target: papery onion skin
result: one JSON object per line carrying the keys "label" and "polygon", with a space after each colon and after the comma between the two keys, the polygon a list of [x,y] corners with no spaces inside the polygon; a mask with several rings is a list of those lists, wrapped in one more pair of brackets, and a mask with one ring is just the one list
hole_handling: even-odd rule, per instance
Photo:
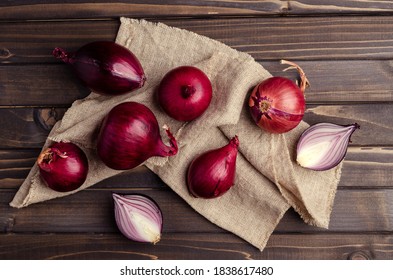
{"label": "papery onion skin", "polygon": [[122,234],[129,239],[134,241],[141,242],[151,243],[155,244],[160,241],[162,232],[163,220],[162,212],[156,202],[148,196],[136,194],[126,195],[113,194],[115,218],[117,226]]}
{"label": "papery onion skin", "polygon": [[40,175],[50,189],[60,192],[68,192],[77,189],[85,182],[88,172],[88,161],[84,152],[76,145],[72,143],[59,142],[53,144],[42,152],[37,159],[37,163],[40,171]]}
{"label": "papery onion skin", "polygon": [[296,160],[298,164],[305,168],[317,171],[323,171],[328,170],[338,165],[345,157],[350,139],[351,136],[355,130],[361,127],[356,123],[349,125],[343,125],[345,126],[329,123],[319,123],[311,126],[303,132],[298,141],[297,146],[297,155]]}
{"label": "papery onion skin", "polygon": [[159,156],[163,157],[176,155],[178,149],[176,140],[173,136],[168,127],[166,130],[167,134],[170,139],[170,146],[166,146],[162,141],[157,120],[152,111],[144,105],[136,102],[124,102],[114,107],[104,119],[100,129],[97,145],[97,152],[99,157],[108,167],[118,170],[126,170],[131,169],[139,165],[152,156]]}
{"label": "papery onion skin", "polygon": [[263,81],[254,87],[249,99],[249,106],[251,115],[255,123],[261,128],[269,132],[278,134],[287,132],[295,128],[303,118],[306,106],[305,103],[304,90],[309,84],[302,69],[295,64],[284,60],[282,63],[293,65],[287,69],[295,68],[299,71],[301,78],[301,87],[297,86],[293,81],[283,77],[272,77]]}
{"label": "papery onion skin", "polygon": [[96,93],[108,95],[119,95],[127,93],[140,88],[144,85],[146,78],[141,64],[136,56],[128,49],[120,45],[110,41],[96,41],[83,46],[74,53],[68,53],[64,50],[60,48],[56,48],[52,51],[54,56],[61,59],[66,63],[71,65],[77,77],[79,77],[86,86]]}
{"label": "papery onion skin", "polygon": [[238,137],[234,136],[226,146],[216,149],[207,151],[194,159],[189,166],[187,174],[187,183],[189,191],[193,196],[208,199],[215,198],[223,195],[234,185],[236,169],[236,161],[239,143]]}
{"label": "papery onion skin", "polygon": [[212,99],[212,86],[210,81],[204,72],[197,68],[192,66],[180,66],[168,72],[161,81],[157,91],[158,102],[165,112],[171,117],[179,121],[191,121],[202,115],[208,107]]}

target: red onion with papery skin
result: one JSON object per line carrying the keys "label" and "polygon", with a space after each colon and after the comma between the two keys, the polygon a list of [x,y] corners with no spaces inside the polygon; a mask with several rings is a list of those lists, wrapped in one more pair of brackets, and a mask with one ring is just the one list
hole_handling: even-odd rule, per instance
{"label": "red onion with papery skin", "polygon": [[158,101],[163,110],[171,117],[179,121],[191,121],[203,114],[210,104],[212,97],[212,86],[210,81],[204,72],[197,68],[192,66],[180,66],[170,71],[165,75],[160,84],[157,91]]}
{"label": "red onion with papery skin", "polygon": [[113,194],[115,213],[115,217],[116,223],[119,229],[124,236],[133,241],[151,243],[155,244],[160,241],[162,229],[163,221],[162,213],[157,203],[151,198],[147,196],[137,194],[125,195]]}
{"label": "red onion with papery skin", "polygon": [[96,93],[108,95],[118,95],[127,93],[140,88],[144,85],[146,79],[143,68],[135,55],[128,49],[120,45],[110,41],[98,41],[84,45],[74,53],[68,53],[64,50],[60,48],[54,48],[53,55],[57,58],[61,59],[67,64],[71,65],[75,73],[84,83],[89,88]]}
{"label": "red onion with papery skin", "polygon": [[319,123],[311,126],[303,132],[298,141],[297,146],[297,155],[296,159],[299,165],[305,168],[317,171],[321,171],[328,170],[336,166],[344,159],[351,136],[355,130],[361,127],[356,123],[344,126],[330,123]]}
{"label": "red onion with papery skin", "polygon": [[105,164],[112,169],[121,170],[131,169],[141,164],[150,157],[155,156],[165,157],[175,155],[178,149],[176,140],[170,132],[169,128],[165,127],[168,136],[170,140],[170,146],[166,146],[162,141],[157,120],[152,111],[144,105],[136,102],[124,102],[114,107],[104,119],[99,133],[97,147],[98,155]]}
{"label": "red onion with papery skin", "polygon": [[296,127],[303,118],[305,110],[305,101],[304,92],[309,83],[302,69],[297,65],[288,61],[282,60],[280,63],[292,65],[283,71],[296,68],[299,73],[301,81],[298,87],[293,81],[283,77],[272,77],[265,80],[256,86],[252,92],[249,101],[249,105],[252,118],[259,127],[271,133],[284,133],[289,131]]}
{"label": "red onion with papery skin", "polygon": [[59,142],[52,145],[41,153],[38,158],[37,161],[41,176],[49,188],[59,192],[67,192],[72,191],[80,187],[85,182],[88,171],[88,161],[84,152],[76,145],[72,143]]}
{"label": "red onion with papery skin", "polygon": [[199,156],[192,161],[189,167],[187,175],[187,183],[189,191],[194,197],[199,197],[209,199],[219,197],[225,193],[234,185],[236,166],[236,161],[239,143],[238,137],[234,136],[226,146],[216,149],[208,151]]}

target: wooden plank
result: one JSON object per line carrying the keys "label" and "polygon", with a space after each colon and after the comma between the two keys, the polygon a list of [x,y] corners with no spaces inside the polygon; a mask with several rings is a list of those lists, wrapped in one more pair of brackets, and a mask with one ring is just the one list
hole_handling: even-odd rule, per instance
{"label": "wooden plank", "polygon": [[14,109],[0,109],[0,130],[2,135],[0,135],[0,141],[4,141],[5,147],[10,148],[21,147],[30,148],[41,148],[50,130],[54,123],[62,118],[66,109],[58,108],[57,109],[51,108],[40,109],[38,108],[16,108]]}
{"label": "wooden plank", "polygon": [[1,23],[0,28],[2,32],[0,36],[0,63],[4,64],[15,63],[58,63],[59,61],[52,56],[52,52],[55,47],[62,47],[68,50],[74,50],[87,43],[98,40],[107,40],[114,41],[120,24],[119,20],[111,20],[109,21],[71,21],[49,22],[7,23]]}
{"label": "wooden plank", "polygon": [[179,16],[245,15],[262,14],[279,14],[287,11],[288,6],[286,1],[265,1],[253,3],[245,3],[241,1],[208,1],[204,0],[182,1],[176,1],[176,4],[172,4],[171,1],[159,1],[155,0],[145,1],[123,1],[115,3],[106,1],[93,1],[67,1],[67,3],[54,3],[46,1],[23,1],[23,3],[9,4],[0,8],[0,19],[5,20],[44,19],[81,18],[102,18],[124,16],[136,17]]}
{"label": "wooden plank", "polygon": [[[40,152],[40,149],[14,149],[12,150],[0,150],[0,189],[14,189],[19,188],[27,176],[35,162]],[[101,188],[119,188],[122,186],[133,185],[145,188],[155,187],[160,188],[163,184],[161,180],[152,172],[145,167],[141,166],[121,174],[109,179],[96,187]]]}
{"label": "wooden plank", "polygon": [[[307,104],[324,103],[333,103],[333,104],[349,102],[369,103],[380,102],[389,102],[393,101],[393,78],[391,74],[393,65],[393,61],[389,60],[333,60],[331,61],[293,61],[303,68],[311,85],[305,92]],[[297,79],[296,75],[293,71],[281,72],[285,67],[277,61],[261,61],[260,63],[274,76],[281,76],[289,78],[293,80]]]}
{"label": "wooden plank", "polygon": [[[18,209],[11,208],[8,204],[12,199],[15,191],[1,191],[0,202],[0,232],[18,233],[27,232],[51,232],[56,233],[67,232],[71,233],[90,232],[116,232],[117,228],[114,221],[112,192],[121,193],[142,193],[151,197],[159,204],[165,218],[164,223],[164,232],[184,232],[191,233],[202,232],[211,233],[224,231],[210,222],[200,215],[175,193],[167,187],[155,188],[144,188],[132,181],[117,188],[119,182],[113,181],[112,188],[105,190],[89,189],[66,197],[32,205],[26,208]],[[393,189],[364,190],[354,189],[340,189],[337,193],[329,227],[329,230],[319,228],[306,225],[292,209],[287,213],[276,229],[276,231],[281,233],[300,232],[305,233],[326,232],[393,231],[393,206],[391,202],[393,198]],[[98,184],[105,187],[105,182]]]}
{"label": "wooden plank", "polygon": [[14,188],[20,186],[21,184],[27,176],[31,168],[34,164],[39,154],[39,149],[33,150],[0,150],[0,188]]}
{"label": "wooden plank", "polygon": [[67,65],[44,64],[38,65],[9,65],[0,67],[0,89],[1,93],[0,102],[1,106],[51,106],[55,105],[66,106],[70,106],[74,100],[86,97],[90,92],[75,76]]}
{"label": "wooden plank", "polygon": [[[345,158],[340,183],[340,187],[393,187],[393,147],[349,147],[347,154]],[[39,153],[40,149],[17,150],[0,150],[0,189],[15,189],[19,187],[27,176]],[[162,182],[150,171],[144,167],[139,167],[121,175],[116,176],[100,186],[118,187],[130,185],[128,184],[144,187],[162,187]]]}
{"label": "wooden plank", "polygon": [[380,187],[393,186],[393,147],[350,147],[345,158],[340,182],[340,186],[359,186],[368,187],[366,186]]}
{"label": "wooden plank", "polygon": [[329,122],[344,125],[356,123],[360,124],[360,129],[355,132],[351,137],[352,144],[361,145],[392,145],[393,133],[392,127],[393,119],[392,108],[390,104],[381,103],[379,104],[344,105],[336,105],[326,106],[322,105],[318,106],[308,106],[307,110],[304,116],[304,121],[308,122],[310,125],[321,122]]}
{"label": "wooden plank", "polygon": [[[356,131],[352,137],[352,145],[357,145],[387,146],[392,145],[393,133],[392,127],[393,119],[392,108],[393,104],[387,103],[378,103],[374,104],[338,105],[331,105],[309,106],[303,119],[310,124],[321,122],[331,122],[344,125],[357,122],[362,128]],[[13,148],[41,148],[48,134],[51,127],[56,121],[61,119],[67,108],[5,108],[0,110],[0,149]],[[370,135],[378,135],[378,137],[370,137]]]}
{"label": "wooden plank", "polygon": [[371,1],[367,0],[363,1],[357,1],[345,0],[341,1],[331,0],[324,0],[320,1],[310,0],[304,0],[296,1],[290,0],[287,2],[288,6],[288,13],[292,15],[292,13],[305,15],[310,14],[323,14],[327,13],[338,14],[343,14],[347,13],[356,14],[374,14],[390,12],[393,7],[393,3],[384,1]]}
{"label": "wooden plank", "polygon": [[[393,59],[393,18],[380,16],[372,17],[348,17],[323,17],[237,18],[209,19],[163,19],[159,21],[175,27],[183,28],[220,41],[240,51],[247,52],[258,60],[278,60],[283,58],[294,60],[338,60]],[[1,23],[0,52],[0,63],[51,63],[58,61],[50,54],[55,47],[62,47],[70,51],[75,50],[84,44],[97,40],[114,40],[119,26],[119,20],[88,21],[65,21],[55,22]]]}
{"label": "wooden plank", "polygon": [[[307,104],[322,103],[371,102],[393,102],[393,78],[391,74],[393,61],[387,60],[370,61],[366,60],[358,61],[302,61],[298,62],[307,74],[311,86],[306,92],[306,98]],[[57,106],[69,106],[75,100],[87,96],[90,92],[75,76],[67,66],[62,64],[44,64],[12,65],[0,66],[0,82],[1,88],[0,105],[5,106]],[[261,63],[273,76],[281,76],[293,79],[297,79],[295,71],[283,72],[284,66],[277,61],[262,61]]]}
{"label": "wooden plank", "polygon": [[85,259],[104,259],[129,260],[136,259],[140,260],[147,259],[193,260],[240,259],[308,259],[312,260],[321,259],[331,260],[364,259],[384,260],[393,258],[393,235],[376,234],[351,234],[347,235],[331,234],[307,235],[307,239],[301,235],[275,234],[271,237],[266,247],[262,252],[233,235],[223,233],[221,234],[168,234],[163,236],[161,241],[154,245],[132,242],[117,234],[80,234],[76,235],[48,234],[35,235],[29,234],[12,234],[0,235],[0,259],[74,259],[78,260]]}
{"label": "wooden plank", "polygon": [[268,1],[216,1],[198,0],[188,1],[186,0],[176,1],[176,6],[169,1],[159,1],[155,0],[145,1],[121,1],[115,3],[103,0],[99,1],[85,0],[86,1],[75,0],[64,3],[53,3],[53,1],[43,0],[40,1],[25,0],[19,1],[6,2],[0,5],[0,18],[3,20],[20,20],[64,18],[95,18],[116,17],[121,15],[125,15],[134,17],[159,16],[205,16],[234,15],[238,16],[263,15],[334,14],[370,14],[391,13],[393,10],[393,4],[389,1],[352,1],[348,0],[338,1],[331,0],[327,1],[304,0],[298,1],[276,1],[272,0]]}
{"label": "wooden plank", "polygon": [[383,235],[374,234],[356,235],[351,234],[341,235],[337,234],[315,235],[309,235],[305,236],[299,235],[273,235],[270,239],[265,250],[261,254],[260,258],[264,258],[285,259],[329,259],[333,260],[342,259],[356,259],[360,260],[375,259],[393,259],[392,240],[393,236],[391,234]]}

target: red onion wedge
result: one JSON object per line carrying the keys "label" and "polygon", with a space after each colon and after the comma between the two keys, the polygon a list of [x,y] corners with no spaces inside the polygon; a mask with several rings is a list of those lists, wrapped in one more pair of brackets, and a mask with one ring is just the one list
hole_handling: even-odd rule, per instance
{"label": "red onion wedge", "polygon": [[157,203],[149,197],[142,195],[125,195],[113,194],[116,224],[123,235],[129,239],[134,241],[151,243],[155,244],[160,241],[162,229],[163,219],[162,213]]}
{"label": "red onion wedge", "polygon": [[318,123],[305,130],[298,140],[297,149],[297,157],[296,159],[299,165],[306,168],[318,171],[322,171],[330,169],[336,166],[344,159],[351,136],[355,130],[361,128],[357,123],[345,126],[329,123]]}
{"label": "red onion wedge", "polygon": [[144,105],[136,102],[124,102],[114,107],[104,119],[98,138],[97,149],[98,155],[105,164],[112,169],[121,170],[131,169],[141,164],[150,157],[155,156],[163,157],[176,155],[178,148],[176,140],[166,126],[166,132],[170,140],[170,146],[166,146],[162,141],[157,120],[152,111]]}
{"label": "red onion wedge", "polygon": [[58,142],[60,143],[55,143],[41,153],[38,158],[37,161],[41,176],[44,180],[49,188],[59,192],[65,192],[72,191],[80,187],[85,182],[88,171],[88,161],[86,155],[79,147],[72,143]]}
{"label": "red onion wedge", "polygon": [[56,48],[52,51],[54,56],[61,59],[66,63],[72,66],[75,73],[89,89],[99,94],[114,95],[118,95],[130,92],[142,87],[146,79],[143,68],[135,55],[128,49],[120,45],[110,41],[98,41],[84,45],[74,53],[69,53],[61,48]]}
{"label": "red onion wedge", "polygon": [[239,143],[238,137],[234,136],[227,145],[218,149],[208,151],[199,156],[192,161],[189,167],[187,175],[187,182],[189,191],[194,197],[209,198],[215,198],[220,196],[227,192],[234,184],[236,167],[236,161]]}
{"label": "red onion wedge", "polygon": [[304,72],[298,65],[288,61],[282,60],[280,63],[292,65],[283,71],[290,69],[295,69],[299,72],[301,80],[299,87],[292,81],[283,77],[272,77],[263,81],[254,88],[249,99],[249,106],[251,115],[256,124],[261,128],[271,133],[284,133],[290,131],[298,125],[302,119],[305,111],[305,100],[304,93],[305,89],[309,84]]}

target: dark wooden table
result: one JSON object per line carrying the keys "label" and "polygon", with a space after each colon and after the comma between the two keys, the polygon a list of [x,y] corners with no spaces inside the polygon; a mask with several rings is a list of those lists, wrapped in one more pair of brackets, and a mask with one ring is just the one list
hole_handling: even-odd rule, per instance
{"label": "dark wooden table", "polygon": [[[393,1],[302,0],[298,1],[218,1],[196,0],[189,1],[127,0],[114,2],[85,0],[54,1],[50,0],[19,0],[0,2],[0,259],[289,259],[393,259]],[[278,60],[284,58],[296,62],[304,68],[312,85],[307,94],[307,112],[304,119],[311,124],[324,121],[346,124],[358,122],[362,128],[354,134],[344,164],[342,177],[335,201],[329,230],[307,226],[292,209],[285,216],[270,239],[265,250],[261,252],[241,239],[210,223],[193,210],[154,174],[142,167],[105,181],[77,194],[20,209],[12,209],[8,204],[29,172],[52,125],[59,119],[74,100],[87,96],[89,91],[78,82],[67,67],[51,56],[52,49],[58,46],[75,50],[83,44],[97,40],[114,40],[118,29],[120,16],[143,18],[190,30],[223,42],[236,49],[249,53],[274,75],[285,75],[294,79],[291,73],[282,73]],[[114,222],[111,194],[113,190],[124,192],[138,191],[154,197],[162,208],[165,218],[163,239],[155,246],[130,242],[119,233]]]}

